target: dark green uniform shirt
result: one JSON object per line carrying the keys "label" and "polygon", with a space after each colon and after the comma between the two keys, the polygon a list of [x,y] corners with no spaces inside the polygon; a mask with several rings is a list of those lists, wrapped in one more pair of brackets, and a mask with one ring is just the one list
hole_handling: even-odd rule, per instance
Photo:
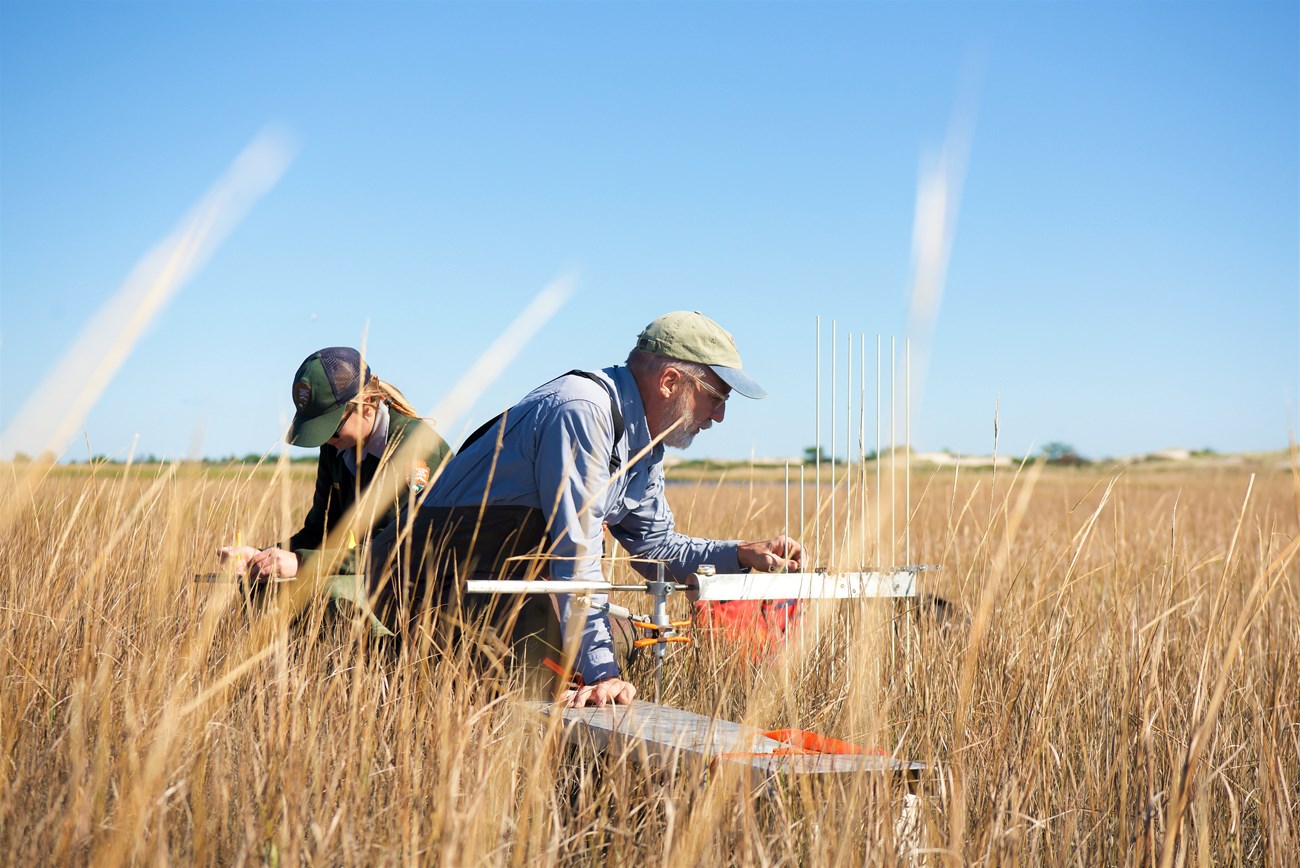
{"label": "dark green uniform shirt", "polygon": [[[296,554],[301,561],[318,554],[329,530],[341,523],[346,513],[370,485],[382,463],[387,462],[406,437],[426,423],[400,413],[390,406],[387,441],[382,459],[368,454],[363,456],[356,475],[346,465],[343,451],[327,445],[321,447],[313,503],[301,529],[291,537],[286,548]],[[407,466],[392,477],[389,491],[375,503],[373,522],[362,516],[362,526],[370,526],[375,535],[392,523],[401,519],[427,486],[450,451],[444,440],[430,428],[427,432],[431,437],[429,448],[418,455],[407,457]],[[338,574],[356,573],[356,548],[342,554],[337,564],[329,572]]]}

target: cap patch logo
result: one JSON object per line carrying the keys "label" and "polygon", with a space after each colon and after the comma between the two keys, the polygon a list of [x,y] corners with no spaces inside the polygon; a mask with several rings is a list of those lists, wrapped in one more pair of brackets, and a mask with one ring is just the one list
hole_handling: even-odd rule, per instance
{"label": "cap patch logo", "polygon": [[408,484],[411,490],[419,494],[429,484],[431,477],[431,472],[427,463],[422,460],[416,460],[411,466],[410,472],[408,474]]}
{"label": "cap patch logo", "polygon": [[300,410],[304,408],[311,400],[311,388],[310,383],[304,379],[299,381],[294,385],[293,398],[296,407]]}

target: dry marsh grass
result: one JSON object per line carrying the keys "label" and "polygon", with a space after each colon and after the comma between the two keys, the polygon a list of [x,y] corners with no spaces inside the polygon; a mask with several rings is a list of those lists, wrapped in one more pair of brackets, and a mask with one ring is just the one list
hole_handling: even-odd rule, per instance
{"label": "dry marsh grass", "polygon": [[[709,637],[668,661],[665,702],[771,726],[800,726],[885,747],[926,764],[920,832],[902,841],[895,832],[901,788],[878,779],[779,782],[759,799],[735,776],[684,767],[659,775],[564,747],[506,691],[476,681],[466,661],[379,645],[355,622],[313,604],[292,625],[248,608],[235,586],[193,583],[237,527],[251,543],[291,531],[310,495],[310,478],[149,467],[115,474],[55,471],[31,484],[6,467],[0,566],[0,748],[0,855],[7,864],[698,864],[1296,864],[1300,851],[1300,585],[1296,564],[1300,495],[1290,473],[1233,471],[1148,475],[1084,471],[913,477],[912,561],[944,565],[923,577],[926,589],[956,602],[964,615],[944,625],[878,601],[813,606],[798,641],[762,664]],[[669,494],[680,527],[700,535],[760,537],[782,530],[781,486],[702,483],[674,485]],[[634,669],[644,696],[654,691],[648,666]]]}

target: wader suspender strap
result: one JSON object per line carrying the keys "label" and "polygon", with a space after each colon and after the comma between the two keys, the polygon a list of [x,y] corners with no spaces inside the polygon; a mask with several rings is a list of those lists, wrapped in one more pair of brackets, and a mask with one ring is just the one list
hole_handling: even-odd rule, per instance
{"label": "wader suspender strap", "polygon": [[[590,371],[572,370],[560,376],[579,376],[590,380],[600,385],[609,394],[614,436],[609,463],[609,473],[612,478],[622,465],[616,449],[624,434],[625,424],[613,392],[600,377]],[[468,436],[458,451],[463,452],[483,436],[506,414],[504,412],[486,422]],[[546,383],[561,379],[558,377]]]}

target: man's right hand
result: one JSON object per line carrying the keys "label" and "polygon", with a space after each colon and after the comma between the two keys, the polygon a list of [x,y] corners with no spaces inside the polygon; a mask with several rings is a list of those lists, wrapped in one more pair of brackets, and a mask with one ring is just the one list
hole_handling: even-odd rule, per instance
{"label": "man's right hand", "polygon": [[591,705],[602,708],[607,704],[631,704],[637,692],[635,686],[614,676],[595,684],[565,691],[560,700],[568,707],[576,708]]}
{"label": "man's right hand", "polygon": [[741,543],[738,548],[738,561],[741,567],[758,572],[798,572],[803,568],[803,547],[796,540],[783,535],[767,540]]}

